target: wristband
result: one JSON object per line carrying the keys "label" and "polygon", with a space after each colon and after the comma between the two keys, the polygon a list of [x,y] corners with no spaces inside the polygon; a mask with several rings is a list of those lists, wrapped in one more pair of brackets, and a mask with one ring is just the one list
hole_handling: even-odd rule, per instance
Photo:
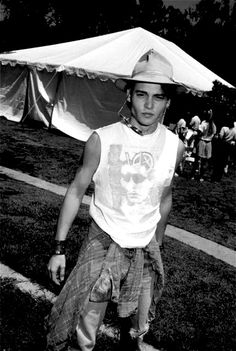
{"label": "wristband", "polygon": [[54,255],[65,255],[66,247],[65,247],[66,245],[65,240],[56,240],[55,243]]}

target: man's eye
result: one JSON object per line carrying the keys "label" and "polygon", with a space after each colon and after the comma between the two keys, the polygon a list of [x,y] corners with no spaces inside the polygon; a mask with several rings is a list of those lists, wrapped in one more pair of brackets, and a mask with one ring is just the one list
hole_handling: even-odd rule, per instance
{"label": "man's eye", "polygon": [[164,95],[155,95],[155,98],[158,100],[163,100],[167,97]]}

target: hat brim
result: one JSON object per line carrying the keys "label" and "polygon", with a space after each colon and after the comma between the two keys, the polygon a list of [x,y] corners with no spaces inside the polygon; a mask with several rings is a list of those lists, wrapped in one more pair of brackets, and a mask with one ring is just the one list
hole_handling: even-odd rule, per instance
{"label": "hat brim", "polygon": [[125,91],[126,91],[127,87],[129,84],[129,82],[142,82],[146,83],[163,84],[169,84],[178,86],[182,84],[176,82],[172,79],[166,76],[162,75],[153,75],[149,77],[147,77],[147,75],[138,74],[135,78],[118,78],[115,82],[115,84],[120,90]]}

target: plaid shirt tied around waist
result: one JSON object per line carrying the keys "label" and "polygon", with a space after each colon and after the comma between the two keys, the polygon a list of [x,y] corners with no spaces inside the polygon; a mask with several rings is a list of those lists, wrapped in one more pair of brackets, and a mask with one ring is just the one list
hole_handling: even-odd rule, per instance
{"label": "plaid shirt tied around waist", "polygon": [[138,302],[142,280],[144,264],[148,264],[156,273],[153,301],[149,313],[149,321],[153,320],[155,316],[155,307],[162,293],[164,282],[164,275],[162,261],[159,246],[154,237],[151,241],[145,248],[128,249],[122,248],[111,239],[109,235],[100,228],[92,221],[89,233],[81,248],[77,263],[72,271],[52,308],[51,312],[47,320],[48,333],[47,336],[48,350],[61,351],[66,349],[67,342],[72,336],[88,301],[112,301],[116,303],[119,317],[125,318],[137,312]]}

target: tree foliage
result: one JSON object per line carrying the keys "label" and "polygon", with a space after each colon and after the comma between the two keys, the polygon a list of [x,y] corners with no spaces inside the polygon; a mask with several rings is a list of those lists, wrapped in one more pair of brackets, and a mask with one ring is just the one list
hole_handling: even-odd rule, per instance
{"label": "tree foliage", "polygon": [[231,123],[232,121],[236,121],[236,89],[233,89],[226,86],[215,80],[212,91],[208,92],[206,95],[206,103],[211,106],[214,112],[214,118],[218,127],[222,127],[224,123]]}

